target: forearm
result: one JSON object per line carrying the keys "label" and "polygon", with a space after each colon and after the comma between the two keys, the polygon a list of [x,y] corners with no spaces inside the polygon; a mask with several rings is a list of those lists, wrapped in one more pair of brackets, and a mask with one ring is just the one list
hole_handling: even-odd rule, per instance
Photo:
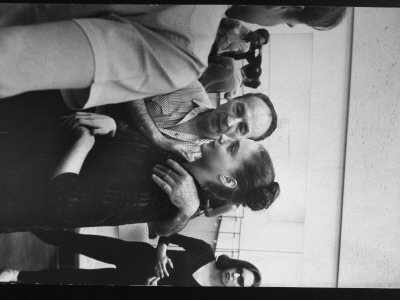
{"label": "forearm", "polygon": [[164,256],[166,255],[168,246],[166,244],[160,243],[157,246],[157,255],[159,258]]}
{"label": "forearm", "polygon": [[155,234],[159,236],[167,236],[171,235],[180,231],[186,226],[190,219],[192,214],[188,214],[184,212],[178,212],[176,215],[169,219],[164,219],[155,221],[151,223],[151,227]]}
{"label": "forearm", "polygon": [[237,60],[245,59],[246,57],[246,53],[227,52],[224,52],[220,54],[222,56],[229,57],[234,59]]}
{"label": "forearm", "polygon": [[72,173],[79,174],[84,161],[92,148],[94,144],[94,137],[88,137],[80,136],[70,148],[65,155],[55,170],[53,174],[52,179],[57,176],[64,173]]}

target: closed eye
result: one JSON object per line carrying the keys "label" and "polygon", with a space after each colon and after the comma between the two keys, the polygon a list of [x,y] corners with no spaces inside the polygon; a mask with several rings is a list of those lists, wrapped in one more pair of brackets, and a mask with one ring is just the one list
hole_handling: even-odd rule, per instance
{"label": "closed eye", "polygon": [[229,149],[231,154],[235,154],[236,153],[240,146],[239,141],[235,141],[235,142],[231,144],[230,149]]}
{"label": "closed eye", "polygon": [[237,116],[243,116],[245,111],[244,108],[243,104],[242,103],[238,103],[235,107],[235,112]]}
{"label": "closed eye", "polygon": [[242,136],[247,134],[248,132],[248,127],[246,123],[242,122],[243,123],[240,123],[238,127],[239,131],[239,132]]}

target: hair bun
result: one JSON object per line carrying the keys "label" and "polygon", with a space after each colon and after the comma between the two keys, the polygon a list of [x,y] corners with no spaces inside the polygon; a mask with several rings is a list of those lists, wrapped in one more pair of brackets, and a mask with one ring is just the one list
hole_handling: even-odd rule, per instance
{"label": "hair bun", "polygon": [[275,200],[279,195],[280,193],[280,187],[278,183],[276,182],[272,182],[268,188],[259,188],[249,193],[246,197],[245,203],[242,205],[247,206],[252,210],[257,211],[264,209],[268,209],[268,208]]}

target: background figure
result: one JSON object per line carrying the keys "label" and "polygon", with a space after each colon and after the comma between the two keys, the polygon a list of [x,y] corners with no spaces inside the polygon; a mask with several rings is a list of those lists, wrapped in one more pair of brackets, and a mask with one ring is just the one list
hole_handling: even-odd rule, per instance
{"label": "background figure", "polygon": [[[37,271],[22,271],[7,269],[0,272],[0,281],[10,282],[17,281],[23,283],[70,284],[101,284],[144,285],[205,286],[258,287],[261,282],[261,275],[259,270],[249,262],[232,259],[224,255],[216,258],[210,245],[201,240],[177,234],[167,238],[160,238],[157,249],[153,248],[150,244],[142,242],[129,242],[107,237],[91,235],[83,235],[65,231],[39,231],[35,233],[43,242],[70,250],[110,264],[114,264],[117,268],[91,269],[52,269]],[[184,248],[186,251],[167,251],[167,247],[170,242]]]}
{"label": "background figure", "polygon": [[247,51],[252,48],[256,49],[260,48],[262,44],[267,44],[269,37],[269,32],[265,29],[258,29],[253,31],[248,28],[241,22],[237,20],[225,18],[222,19],[218,29],[216,38],[210,53],[210,57],[217,55],[227,52],[232,53],[243,53]]}
{"label": "background figure", "polygon": [[199,80],[208,93],[228,93],[224,96],[228,99],[230,99],[236,95],[242,85],[254,88],[257,88],[260,84],[259,77],[262,71],[260,66],[249,64],[239,68],[236,62],[233,58],[221,56],[215,56],[210,59],[209,65],[205,71],[199,79]]}

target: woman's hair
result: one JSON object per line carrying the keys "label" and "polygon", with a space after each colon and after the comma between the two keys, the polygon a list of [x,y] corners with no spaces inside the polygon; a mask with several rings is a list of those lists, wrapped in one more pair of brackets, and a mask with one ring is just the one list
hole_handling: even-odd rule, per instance
{"label": "woman's hair", "polygon": [[305,24],[317,30],[328,30],[333,28],[339,24],[343,19],[347,11],[347,7],[333,6],[305,6],[304,9],[294,12],[293,15],[298,22]]}
{"label": "woman's hair", "polygon": [[214,183],[210,182],[202,188],[210,200],[223,200],[228,203],[239,204],[249,207],[252,211],[257,211],[268,208],[280,194],[280,188],[278,183],[274,181],[275,177],[275,173],[272,161],[266,149],[261,145],[259,145],[259,149],[249,159],[245,160],[235,173],[231,174],[237,181],[237,186],[234,188],[230,188]]}
{"label": "woman's hair", "polygon": [[234,259],[231,258],[226,255],[221,255],[217,257],[216,261],[216,265],[217,269],[224,271],[225,270],[238,267],[247,269],[248,270],[253,272],[254,276],[254,281],[252,287],[259,287],[261,283],[261,274],[258,268],[256,267],[252,264],[246,261]]}

